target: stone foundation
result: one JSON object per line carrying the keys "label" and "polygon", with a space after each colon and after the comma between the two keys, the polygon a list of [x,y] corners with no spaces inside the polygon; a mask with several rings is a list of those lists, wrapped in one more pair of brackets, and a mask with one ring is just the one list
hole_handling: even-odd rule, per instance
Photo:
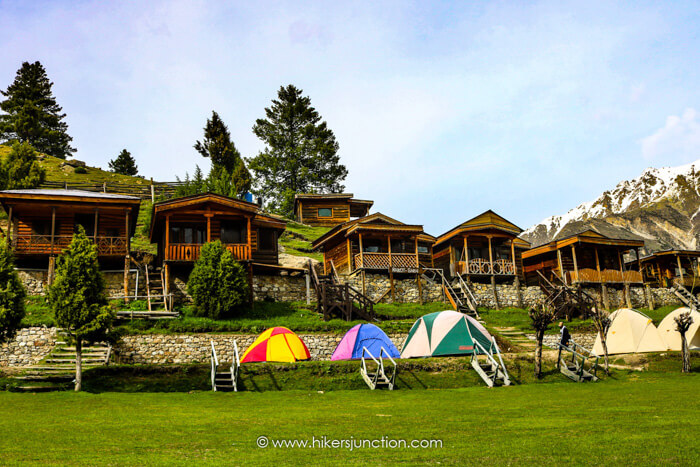
{"label": "stone foundation", "polygon": [[[368,297],[376,302],[385,303],[419,303],[422,295],[423,302],[430,302],[443,301],[443,294],[441,286],[421,278],[420,289],[416,278],[414,277],[406,278],[394,277],[394,300],[392,300],[391,287],[391,282],[388,275],[376,274],[365,274],[365,293]],[[360,292],[363,290],[361,273],[353,276],[340,278],[344,280]]]}
{"label": "stone foundation", "polygon": [[[18,269],[17,271],[20,278],[27,290],[28,295],[45,295],[48,287],[48,271],[36,269]],[[105,290],[109,298],[121,298],[124,294],[124,275],[123,271],[103,271],[102,273],[105,283]],[[133,271],[129,273],[129,294],[133,296],[136,283],[136,273]],[[141,294],[145,294],[145,279],[141,276],[139,287]]]}
{"label": "stone foundation", "polygon": [[56,340],[56,328],[36,327],[31,327],[19,330],[13,339],[0,345],[0,367],[22,367],[36,364],[50,353],[55,346]]}
{"label": "stone foundation", "polygon": [[[596,334],[592,333],[582,334],[571,334],[573,341],[589,350],[593,348],[596,338]],[[559,334],[552,335],[545,335],[543,341],[543,346],[545,346],[554,349],[558,349],[558,344],[561,338]],[[536,338],[534,334],[528,334],[526,336],[530,339],[536,342]]]}
{"label": "stone foundation", "polygon": [[[210,341],[214,340],[218,358],[220,362],[230,362],[234,354],[234,339],[238,347],[240,357],[258,336],[249,334],[241,335],[191,334],[193,335],[140,335],[123,337],[119,344],[112,349],[117,362],[128,364],[162,364],[205,363],[210,361],[211,346]],[[331,356],[341,339],[343,335],[327,334],[298,334],[309,350],[312,360],[330,360]],[[389,336],[400,351],[407,334],[395,334]]]}

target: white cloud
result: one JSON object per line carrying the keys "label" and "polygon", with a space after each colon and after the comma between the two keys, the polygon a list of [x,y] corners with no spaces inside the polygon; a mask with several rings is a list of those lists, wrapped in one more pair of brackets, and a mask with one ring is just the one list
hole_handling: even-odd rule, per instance
{"label": "white cloud", "polygon": [[650,135],[641,140],[642,154],[647,160],[659,160],[671,157],[675,160],[681,159],[694,160],[700,157],[700,117],[695,109],[687,108],[681,116],[672,115],[667,117],[665,125]]}

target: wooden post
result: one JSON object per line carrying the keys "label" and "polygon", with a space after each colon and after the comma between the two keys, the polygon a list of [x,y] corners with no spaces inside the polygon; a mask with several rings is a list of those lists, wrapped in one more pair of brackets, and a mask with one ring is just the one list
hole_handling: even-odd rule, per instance
{"label": "wooden post", "polygon": [[151,177],[150,193],[151,191],[151,199],[152,203],[155,203],[155,190],[153,182],[153,180]]}
{"label": "wooden post", "polygon": [[249,261],[248,264],[247,270],[248,274],[249,294],[249,302],[251,306],[251,309],[254,308],[254,302],[253,279],[253,272],[252,261]]}
{"label": "wooden post", "polygon": [[600,282],[604,283],[603,277],[602,277],[599,259],[599,256],[597,247],[594,247],[595,256],[596,264],[596,268],[599,276],[598,277]]}
{"label": "wooden post", "polygon": [[[247,217],[247,258],[245,259],[252,260],[252,222],[250,217]],[[251,291],[252,289],[252,282],[251,284]],[[325,270],[325,264],[324,266],[324,272]],[[259,244],[259,240],[258,238],[258,242]]]}
{"label": "wooden post", "polygon": [[365,280],[366,280],[364,267],[361,271],[362,283],[362,294],[366,296],[366,285]]}
{"label": "wooden post", "polygon": [[352,260],[352,252],[351,241],[349,237],[346,240],[347,250],[348,270],[348,274],[352,273],[353,269]]}
{"label": "wooden post", "polygon": [[93,240],[96,244],[97,243],[98,229],[98,227],[99,207],[95,209],[94,218],[94,231]]}
{"label": "wooden post", "polygon": [[[358,233],[359,242],[360,258],[360,268],[364,268],[363,248],[362,234]],[[364,274],[363,276],[363,295],[364,293]]]}
{"label": "wooden post", "polygon": [[55,259],[54,255],[49,257],[49,262],[47,274],[47,282],[49,286],[52,284],[55,270]]}
{"label": "wooden post", "polygon": [[433,249],[433,245],[431,245],[430,248],[431,264],[431,268],[434,268],[434,262]]}
{"label": "wooden post", "polygon": [[627,307],[631,309],[632,307],[630,290],[630,286],[628,282],[626,282],[625,281],[623,291],[624,289],[624,300]]}
{"label": "wooden post", "polygon": [[566,279],[564,271],[563,266],[561,251],[560,249],[557,249],[557,257],[560,277],[565,284],[566,284]]}
{"label": "wooden post", "polygon": [[163,263],[165,281],[164,288],[164,289],[169,292],[165,292],[169,294],[170,286],[170,264],[168,263]]}
{"label": "wooden post", "polygon": [[8,244],[12,245],[13,225],[13,206],[9,206],[8,215],[8,231],[7,236]]}
{"label": "wooden post", "polygon": [[683,281],[684,283],[684,275],[682,265],[679,254],[676,255],[681,282],[684,286]]}
{"label": "wooden post", "polygon": [[126,250],[124,270],[124,298],[125,302],[128,302],[128,284],[128,276],[130,261],[130,210],[127,210],[125,218],[126,230]]}
{"label": "wooden post", "polygon": [[465,235],[464,238],[464,244],[463,248],[464,248],[465,269],[464,273],[468,275],[469,273],[469,261],[468,248],[468,244],[467,235]]}
{"label": "wooden post", "polygon": [[170,240],[169,242],[170,236],[170,215],[169,213],[166,217],[165,239],[165,243],[164,260],[169,260],[169,252]]}
{"label": "wooden post", "polygon": [[622,261],[621,254],[619,250],[617,250],[617,254],[619,263],[619,267],[620,271],[623,275],[624,278],[624,266]]}
{"label": "wooden post", "polygon": [[308,306],[311,302],[310,293],[310,272],[307,270],[305,273],[306,296],[306,303]]}
{"label": "wooden post", "polygon": [[577,281],[581,281],[579,279],[577,259],[575,247],[572,243],[571,247],[572,251],[573,262],[576,279]]}
{"label": "wooden post", "polygon": [[208,211],[205,215],[207,222],[207,243],[211,242],[211,218],[212,216],[210,212],[209,213],[210,209],[209,207],[207,210]]}
{"label": "wooden post", "polygon": [[640,255],[638,246],[637,248],[635,248],[638,270],[642,276],[642,280],[643,278],[642,269]]}
{"label": "wooden post", "polygon": [[415,241],[415,249],[416,265],[418,269],[420,269],[420,265],[418,249],[418,241],[416,236]]}
{"label": "wooden post", "polygon": [[653,297],[652,295],[650,286],[647,284],[645,284],[645,294],[647,302],[647,308],[650,310],[654,310],[655,305],[654,304]]}
{"label": "wooden post", "polygon": [[55,228],[56,218],[56,208],[52,206],[52,213],[51,234],[51,238],[50,253],[53,257],[54,251]]}
{"label": "wooden post", "polygon": [[[489,257],[491,273],[493,275],[494,273],[493,262],[492,245],[491,236],[487,236],[488,240]],[[491,281],[494,282],[495,284],[495,281]]]}
{"label": "wooden post", "polygon": [[500,309],[499,299],[497,293],[495,276],[493,273],[491,276],[491,282],[494,298],[496,309]]}
{"label": "wooden post", "polygon": [[511,255],[512,263],[514,274],[517,278],[518,271],[517,273],[516,257],[515,252],[514,239],[511,239]]}
{"label": "wooden post", "polygon": [[392,299],[392,303],[395,303],[395,292],[393,276],[393,264],[391,244],[391,237],[390,235],[387,237],[388,241],[389,267],[390,285]]}

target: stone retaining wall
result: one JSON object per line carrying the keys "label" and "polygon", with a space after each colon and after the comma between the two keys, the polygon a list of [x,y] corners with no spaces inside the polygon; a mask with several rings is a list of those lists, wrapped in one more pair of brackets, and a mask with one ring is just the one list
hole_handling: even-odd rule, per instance
{"label": "stone retaining wall", "polygon": [[[229,362],[233,359],[235,339],[240,357],[254,341],[258,335],[239,335],[193,334],[191,335],[145,335],[125,336],[113,350],[114,355],[118,362],[129,364],[163,364],[202,363],[209,362],[211,349],[210,341],[214,340],[219,362]],[[342,338],[342,335],[321,334],[298,334],[308,347],[312,360],[330,360],[331,355]],[[389,336],[400,351],[407,334],[394,334]]]}
{"label": "stone retaining wall", "polygon": [[[440,285],[421,278],[420,292],[418,283],[415,277],[406,278],[394,277],[394,297],[396,303],[419,303],[421,294],[423,298],[423,302],[443,301],[443,293]],[[391,284],[390,278],[386,275],[378,274],[365,274],[365,294],[375,301],[380,300],[381,303],[392,303]],[[349,277],[345,276],[340,279],[344,280],[360,292],[363,290],[361,273]]]}
{"label": "stone retaining wall", "polygon": [[[18,275],[25,286],[27,290],[28,295],[45,295],[48,287],[47,281],[48,273],[46,270],[36,270],[18,269]],[[105,287],[108,297],[123,297],[124,293],[124,276],[123,271],[103,271],[102,273],[105,283]],[[129,274],[129,292],[133,295],[136,284],[136,274],[133,272]],[[144,289],[143,293],[145,294],[145,285],[144,280],[142,277],[140,287]]]}
{"label": "stone retaining wall", "polygon": [[[578,344],[589,350],[593,348],[596,338],[596,334],[592,333],[580,334],[582,333],[574,334],[572,332],[571,336],[574,341]],[[561,340],[559,333],[554,335],[545,335],[543,341],[543,346],[545,346],[554,349],[558,349],[558,344]],[[525,334],[528,338],[534,341],[536,340],[535,334]]]}
{"label": "stone retaining wall", "polygon": [[55,347],[56,339],[56,328],[36,327],[31,327],[19,330],[14,339],[0,345],[0,367],[22,367],[36,364],[47,355]]}

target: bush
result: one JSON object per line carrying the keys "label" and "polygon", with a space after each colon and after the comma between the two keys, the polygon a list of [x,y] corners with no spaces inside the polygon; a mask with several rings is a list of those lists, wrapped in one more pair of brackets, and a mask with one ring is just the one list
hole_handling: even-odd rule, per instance
{"label": "bush", "polygon": [[77,174],[87,174],[87,170],[85,167],[79,166],[74,169],[74,173]]}
{"label": "bush", "polygon": [[220,240],[202,245],[200,257],[196,263],[188,281],[187,289],[194,302],[196,316],[220,319],[235,316],[242,306],[248,302],[248,285],[244,268],[234,259],[230,251],[226,250]]}
{"label": "bush", "polygon": [[13,337],[20,326],[22,320],[25,315],[25,306],[24,302],[26,295],[24,287],[15,269],[10,251],[7,245],[4,242],[0,247],[0,343]]}

